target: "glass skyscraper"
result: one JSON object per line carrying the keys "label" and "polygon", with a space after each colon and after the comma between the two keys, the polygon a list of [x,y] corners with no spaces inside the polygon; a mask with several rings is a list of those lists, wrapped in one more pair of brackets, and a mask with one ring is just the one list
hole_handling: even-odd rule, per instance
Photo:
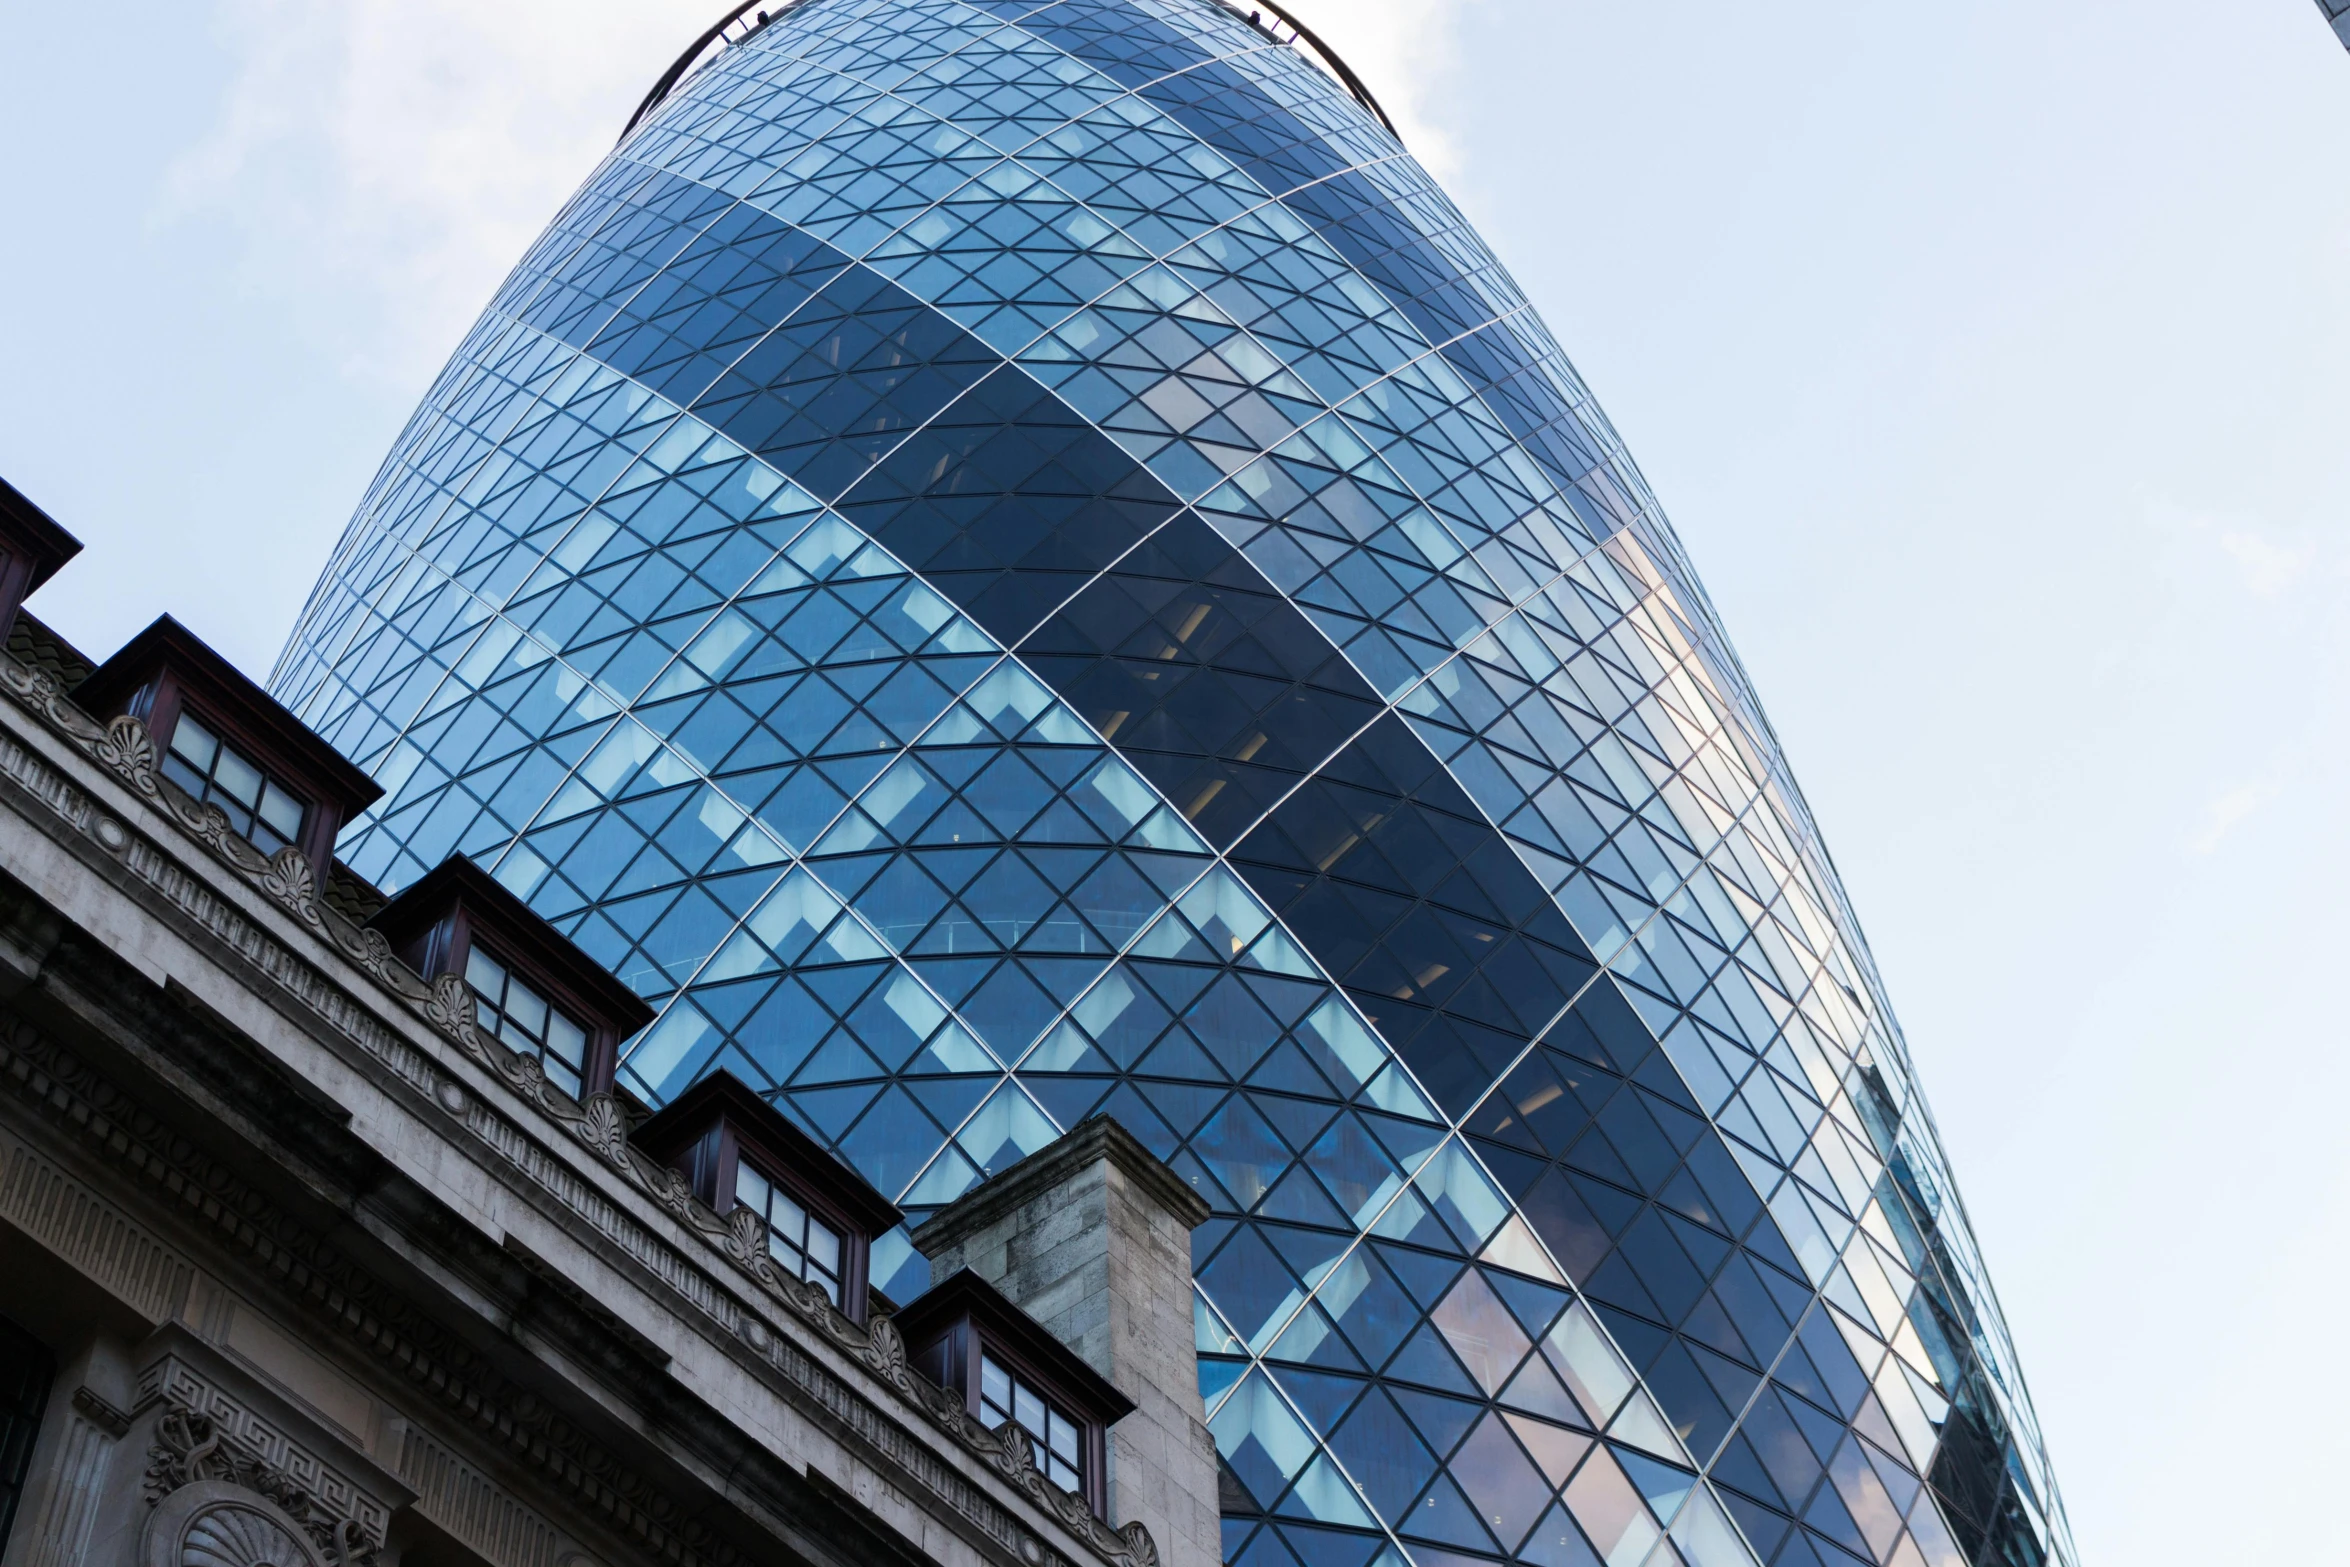
{"label": "glass skyscraper", "polygon": [[2319,5],[2336,33],[2346,45],[2350,45],[2350,0],[2318,0]]}
{"label": "glass skyscraper", "polygon": [[[720,1066],[755,1084],[917,1216],[1098,1111],[1116,1115],[1214,1203],[1195,1244],[1200,1378],[1225,1470],[1227,1558],[1250,1567],[1658,1564],[2035,1564],[2075,1559],[2018,1366],[1882,989],[1800,793],[1682,549],[1615,434],[1521,293],[1376,112],[1283,27],[1205,0],[812,0],[740,25],[653,103],[534,245],[429,391],[339,543],[275,676],[275,691],[387,787],[341,853],[392,888],[463,851],[661,1008],[622,1061],[623,1086],[655,1102]],[[902,1302],[928,1281],[900,1234],[876,1247],[875,1282]]]}

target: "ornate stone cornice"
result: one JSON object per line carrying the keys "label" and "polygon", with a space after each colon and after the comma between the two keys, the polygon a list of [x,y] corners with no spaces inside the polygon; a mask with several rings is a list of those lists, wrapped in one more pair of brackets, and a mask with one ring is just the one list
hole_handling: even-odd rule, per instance
{"label": "ornate stone cornice", "polygon": [[[523,1120],[488,1102],[375,1017],[313,961],[220,897],[27,746],[0,731],[0,771],[254,966],[334,1031],[440,1105],[508,1164],[662,1278],[685,1305],[715,1319],[798,1392],[1024,1562],[1049,1561],[1049,1547],[756,1313],[709,1279],[708,1263],[864,1370],[891,1398],[1025,1496],[1110,1567],[1157,1567],[1157,1545],[1139,1522],[1114,1529],[1041,1474],[1025,1436],[982,1427],[959,1400],[908,1366],[903,1342],[886,1314],[859,1325],[811,1286],[776,1269],[744,1212],[727,1222],[692,1195],[683,1177],[633,1148],[618,1100],[603,1094],[580,1103],[547,1079],[535,1058],[518,1054],[478,1029],[471,994],[454,974],[428,983],[399,960],[382,937],[323,904],[311,866],[292,848],[268,857],[235,832],[217,806],[199,805],[157,773],[157,749],[142,722],[125,715],[102,724],[72,705],[51,676],[0,653],[0,692],[137,796],[154,819],[204,849],[213,860],[298,922],[382,996],[427,1026],[520,1103],[523,1115],[571,1140],[686,1230],[698,1256],[682,1254],[551,1155]],[[648,1487],[605,1483],[617,1468],[605,1456],[584,1464],[545,1450],[557,1419],[529,1394],[512,1390],[525,1414],[494,1407],[483,1383],[463,1381],[419,1340],[438,1334],[311,1237],[301,1258],[248,1234],[349,1328],[593,1498],[624,1535],[669,1536],[658,1514],[675,1507]],[[23,1036],[0,1046],[0,1076],[60,1081],[22,1054]],[[157,1153],[152,1173],[185,1192],[190,1178]],[[659,1553],[690,1557],[701,1553],[672,1538]],[[586,1446],[586,1434],[566,1428],[560,1447]],[[711,1561],[735,1555],[713,1539]],[[478,1360],[452,1341],[457,1363]],[[257,1228],[239,1213],[234,1230]]]}

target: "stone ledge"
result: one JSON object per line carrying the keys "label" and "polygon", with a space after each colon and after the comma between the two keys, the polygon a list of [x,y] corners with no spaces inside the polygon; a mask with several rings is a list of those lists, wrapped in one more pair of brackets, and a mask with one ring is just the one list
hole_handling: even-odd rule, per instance
{"label": "stone ledge", "polygon": [[910,1235],[911,1243],[926,1256],[934,1256],[1059,1187],[1091,1164],[1106,1161],[1124,1173],[1139,1191],[1153,1199],[1190,1231],[1210,1217],[1210,1204],[1111,1116],[1091,1116],[1052,1144],[998,1174],[931,1217]]}

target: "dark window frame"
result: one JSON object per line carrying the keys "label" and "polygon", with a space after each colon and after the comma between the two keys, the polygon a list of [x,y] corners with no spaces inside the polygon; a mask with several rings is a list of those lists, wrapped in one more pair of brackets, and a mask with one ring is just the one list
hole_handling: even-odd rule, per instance
{"label": "dark window frame", "polygon": [[[382,933],[400,958],[428,981],[452,974],[463,982],[476,947],[588,1035],[577,1099],[613,1092],[620,1046],[654,1019],[654,1009],[471,861],[455,854],[372,914],[367,924]],[[550,1074],[551,1080],[571,1093],[568,1083]]]}
{"label": "dark window frame", "polygon": [[[991,1358],[1078,1425],[1082,1431],[1079,1496],[1097,1517],[1107,1518],[1108,1429],[1136,1406],[1076,1354],[979,1276],[966,1269],[934,1287],[897,1315],[896,1322],[907,1346],[909,1362],[942,1387],[960,1397],[971,1416],[987,1424],[981,1384],[984,1362]],[[1046,1469],[1042,1440],[1031,1437],[1039,1451],[1039,1469]]]}
{"label": "dark window frame", "polygon": [[82,544],[5,478],[0,478],[0,644],[4,644],[15,624],[23,600],[81,551]]}
{"label": "dark window frame", "polygon": [[[237,813],[252,817],[257,825],[266,826],[281,841],[276,847],[295,846],[308,858],[314,851],[312,827],[320,815],[316,801],[275,772],[234,729],[197,704],[187,703],[183,696],[172,707],[167,721],[159,731],[151,720],[150,732],[157,735],[158,771],[199,803],[218,803],[230,817],[232,829],[266,853],[275,853],[275,847],[258,839],[253,830],[237,826]],[[299,815],[292,834],[283,833],[267,821],[259,805],[246,806],[231,793],[216,801],[213,786],[217,784],[221,755],[232,755],[261,777],[264,803],[272,787],[293,803]],[[214,744],[213,757],[204,770],[204,790],[194,790],[168,770],[175,764],[195,773],[194,762],[178,749],[186,727],[191,724],[205,731]]]}
{"label": "dark window frame", "polygon": [[[575,1010],[558,997],[543,993],[548,988],[538,976],[499,955],[494,942],[475,939],[469,933],[461,959],[450,967],[463,978],[476,999],[477,1020],[509,1048],[538,1055],[544,1072],[551,1061],[565,1072],[557,1084],[581,1099],[607,1085],[615,1065],[603,1061],[599,1047],[601,1031],[579,1020]],[[545,1012],[539,1038],[534,1040],[511,1004],[513,991],[519,988]],[[576,1063],[556,1058],[553,1023],[558,1020],[579,1035],[579,1058]],[[498,968],[503,983],[499,997],[486,997],[474,971],[476,957]],[[484,1015],[484,1008],[495,1012],[500,1022],[511,1018],[523,1036],[519,1041]],[[600,1074],[603,1083],[592,1086]]]}
{"label": "dark window frame", "polygon": [[9,1401],[0,1404],[0,1551],[8,1546],[17,1511],[45,1423],[50,1393],[58,1369],[56,1357],[47,1344],[11,1320],[0,1318],[0,1361],[17,1372],[14,1389],[0,1380],[0,1395]]}
{"label": "dark window frame", "polygon": [[748,1086],[723,1069],[698,1081],[632,1133],[632,1139],[652,1157],[682,1173],[693,1193],[723,1217],[738,1207],[738,1175],[745,1165],[841,1237],[840,1308],[852,1321],[865,1322],[875,1301],[870,1282],[870,1253],[873,1240],[903,1222],[899,1209]]}
{"label": "dark window frame", "polygon": [[[229,746],[302,807],[302,828],[294,843],[314,865],[332,854],[334,835],[340,824],[331,820],[332,813],[320,809],[314,792],[271,765],[273,748],[266,739],[199,696],[192,698],[182,682],[167,670],[135,692],[126,711],[145,722],[157,748],[159,772],[168,757],[182,717],[192,716],[221,742]],[[252,842],[250,833],[239,833]]]}
{"label": "dark window frame", "polygon": [[[1017,1424],[1030,1436],[1039,1469],[1058,1486],[1081,1495],[1088,1494],[1087,1479],[1094,1455],[1088,1450],[1090,1427],[1082,1418],[1062,1406],[1050,1391],[1023,1374],[982,1335],[979,1342],[979,1388],[980,1420],[995,1430],[1007,1419]],[[1040,1431],[1020,1413],[1023,1394],[1037,1403],[1044,1429]],[[1072,1432],[1072,1451],[1065,1455],[1053,1440],[1055,1422]],[[989,1388],[991,1370],[1005,1381],[1005,1398],[999,1402]]]}
{"label": "dark window frame", "polygon": [[[580,1086],[573,1096],[580,1099],[611,1091],[616,1075],[619,1034],[596,1020],[598,1009],[558,977],[547,975],[542,965],[515,956],[514,949],[493,933],[480,930],[471,912],[461,901],[412,948],[416,970],[429,980],[447,972],[465,981],[469,993],[478,995],[468,975],[469,960],[476,947],[505,970],[510,979],[518,979],[587,1034]],[[512,1050],[521,1048],[494,1030],[491,1035]],[[544,1049],[536,1052],[544,1064]]]}
{"label": "dark window frame", "polygon": [[191,715],[304,807],[303,825],[295,844],[321,884],[329,878],[337,832],[381,798],[381,787],[277,701],[169,615],[159,617],[78,683],[71,694],[75,703],[101,721],[123,713],[142,721],[157,750],[158,766],[168,754],[182,713]]}
{"label": "dark window frame", "polygon": [[841,1309],[854,1320],[863,1321],[869,1285],[871,1236],[865,1233],[856,1220],[799,1176],[791,1164],[763,1148],[747,1145],[737,1124],[728,1119],[713,1130],[719,1143],[715,1156],[720,1161],[715,1172],[719,1201],[712,1205],[722,1217],[741,1204],[738,1188],[740,1172],[745,1166],[800,1206],[811,1218],[828,1226],[841,1240],[839,1283]]}

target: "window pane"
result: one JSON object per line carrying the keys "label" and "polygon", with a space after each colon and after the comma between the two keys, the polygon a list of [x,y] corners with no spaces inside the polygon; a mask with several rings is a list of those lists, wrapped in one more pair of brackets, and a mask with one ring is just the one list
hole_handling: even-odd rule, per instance
{"label": "window pane", "polygon": [[261,819],[290,843],[299,836],[303,813],[301,804],[272,781],[265,785],[259,813]]}
{"label": "window pane", "polygon": [[232,749],[222,746],[214,764],[213,777],[216,787],[238,802],[249,808],[258,803],[264,779],[256,766]]}
{"label": "window pane", "polygon": [[771,1213],[771,1221],[779,1232],[789,1237],[796,1246],[803,1245],[807,1226],[807,1217],[804,1210],[790,1197],[780,1190],[775,1193]]}
{"label": "window pane", "polygon": [[550,1012],[547,1033],[547,1048],[550,1059],[559,1059],[576,1068],[584,1068],[587,1039],[584,1030],[560,1013]]}
{"label": "window pane", "polygon": [[840,1271],[841,1253],[841,1238],[837,1233],[821,1223],[811,1219],[808,1224],[806,1250],[812,1265],[828,1274],[836,1274]]}
{"label": "window pane", "polygon": [[507,978],[504,968],[477,946],[470,946],[468,953],[465,977],[468,984],[493,1005],[502,1002]]}
{"label": "window pane", "polygon": [[982,1396],[984,1400],[1009,1414],[1012,1406],[1011,1378],[992,1358],[982,1358]]}
{"label": "window pane", "polygon": [[217,740],[206,727],[184,714],[174,726],[170,751],[186,759],[199,774],[208,774],[217,748]]}
{"label": "window pane", "polygon": [[768,1211],[769,1197],[769,1185],[765,1178],[748,1164],[738,1162],[736,1185],[736,1197],[739,1202],[750,1207],[764,1219]]}
{"label": "window pane", "polygon": [[1014,1415],[1021,1425],[1033,1433],[1041,1433],[1044,1429],[1046,1408],[1041,1398],[1024,1384],[1014,1382]]}
{"label": "window pane", "polygon": [[580,1073],[567,1064],[551,1058],[543,1058],[542,1063],[547,1077],[557,1086],[576,1098],[582,1093],[582,1083]]}
{"label": "window pane", "polygon": [[160,769],[163,775],[186,791],[198,801],[202,801],[208,790],[208,779],[176,754],[167,754]]}
{"label": "window pane", "polygon": [[547,1002],[534,991],[509,975],[505,1007],[508,1016],[530,1035],[534,1043],[545,1037],[548,1009]]}

